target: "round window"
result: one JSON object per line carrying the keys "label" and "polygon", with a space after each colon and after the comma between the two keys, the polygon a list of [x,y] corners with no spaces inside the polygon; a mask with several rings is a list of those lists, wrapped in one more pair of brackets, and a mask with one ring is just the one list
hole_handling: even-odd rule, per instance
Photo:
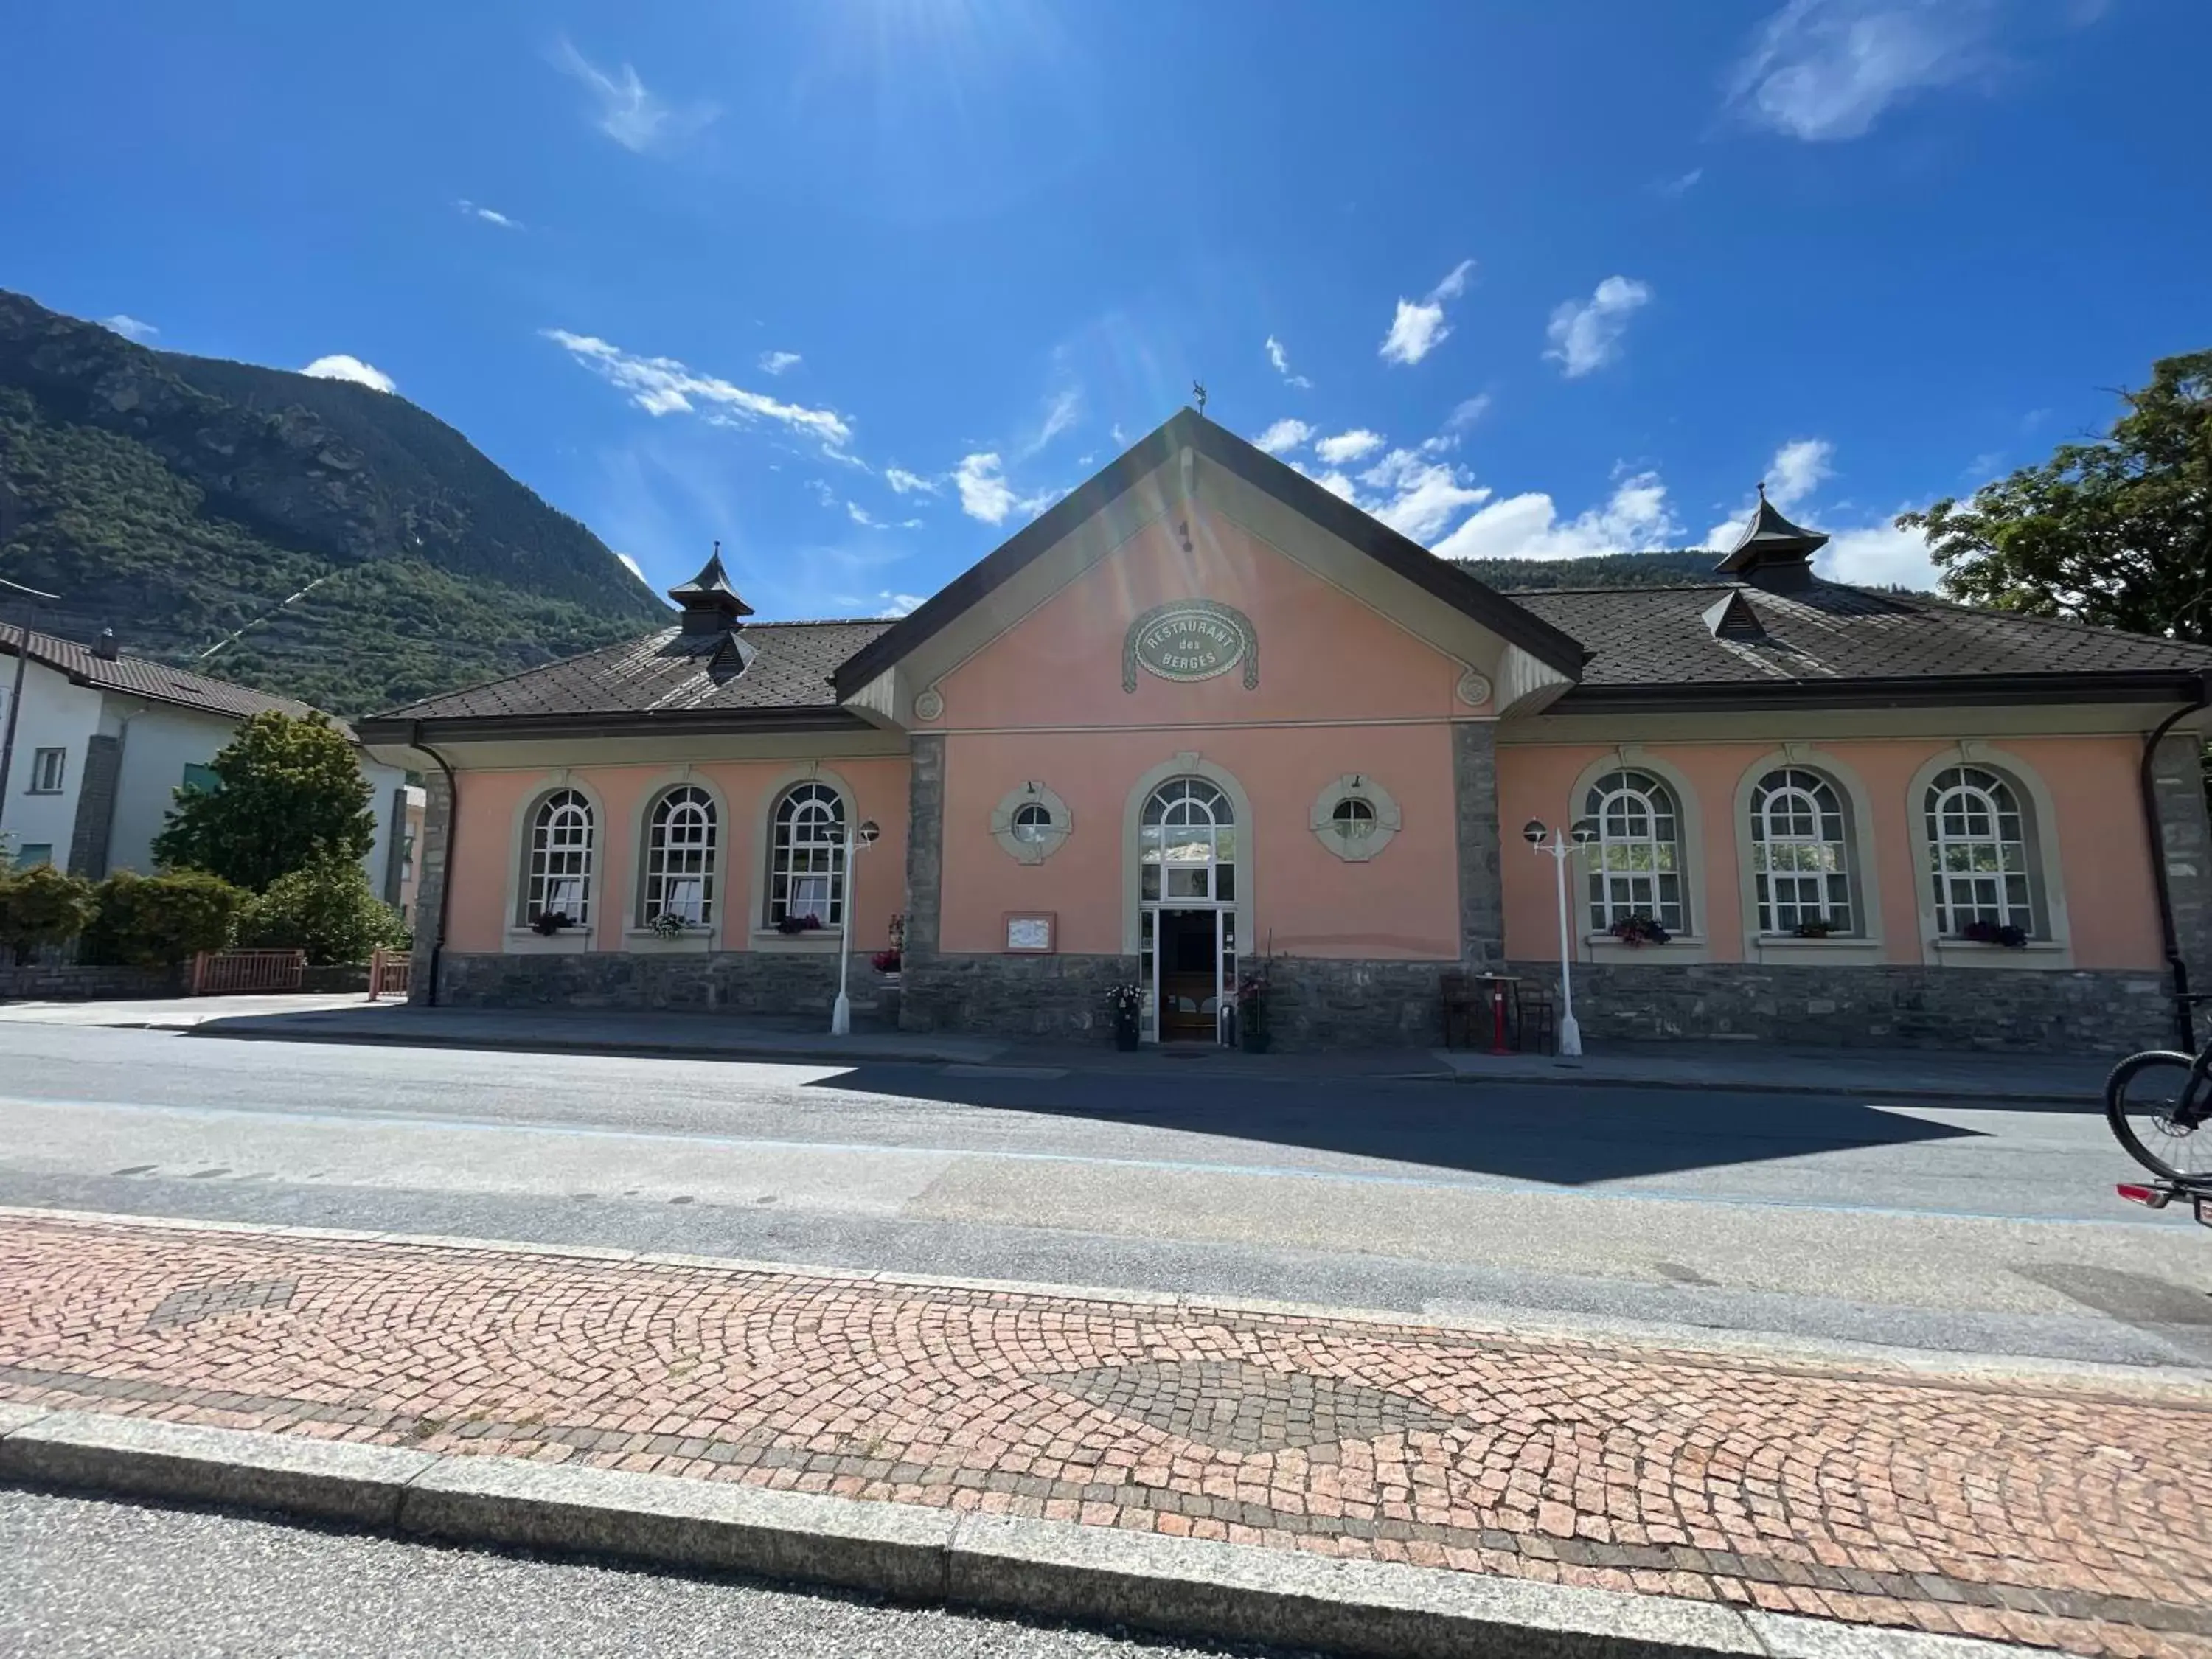
{"label": "round window", "polygon": [[1026,803],[1017,808],[1012,818],[1012,833],[1017,840],[1032,845],[1042,842],[1052,830],[1053,822],[1049,810],[1038,803]]}
{"label": "round window", "polygon": [[1332,821],[1336,832],[1346,841],[1363,840],[1372,834],[1376,826],[1376,816],[1373,804],[1363,797],[1347,796],[1336,803],[1332,811]]}

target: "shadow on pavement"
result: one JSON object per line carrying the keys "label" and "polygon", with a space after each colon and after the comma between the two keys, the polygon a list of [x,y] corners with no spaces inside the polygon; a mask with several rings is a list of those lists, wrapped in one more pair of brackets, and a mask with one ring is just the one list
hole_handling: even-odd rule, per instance
{"label": "shadow on pavement", "polygon": [[1586,1091],[1502,1085],[1479,1090],[1431,1082],[1340,1078],[1303,1083],[1202,1073],[1153,1079],[1072,1072],[1059,1077],[963,1074],[863,1064],[807,1087],[1117,1123],[1265,1146],[1294,1147],[1403,1164],[1572,1185],[1868,1147],[1972,1138],[1982,1133],[1834,1097],[1650,1091],[1594,1084]]}

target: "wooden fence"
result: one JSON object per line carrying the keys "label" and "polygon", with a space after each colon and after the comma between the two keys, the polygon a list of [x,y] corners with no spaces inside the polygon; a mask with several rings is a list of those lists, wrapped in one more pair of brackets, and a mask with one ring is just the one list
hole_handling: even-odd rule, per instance
{"label": "wooden fence", "polygon": [[408,995],[411,981],[411,954],[402,951],[392,951],[379,947],[373,953],[369,969],[368,1000],[374,1002],[387,994],[404,1000]]}
{"label": "wooden fence", "polygon": [[306,968],[306,951],[269,949],[197,953],[191,963],[189,994],[195,996],[234,994],[296,992],[301,988]]}

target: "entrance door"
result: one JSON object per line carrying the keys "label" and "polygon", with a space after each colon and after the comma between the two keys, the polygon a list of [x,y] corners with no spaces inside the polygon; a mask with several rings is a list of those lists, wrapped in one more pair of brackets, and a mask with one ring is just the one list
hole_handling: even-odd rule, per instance
{"label": "entrance door", "polygon": [[1141,982],[1146,994],[1139,1024],[1143,1040],[1231,1040],[1224,1010],[1233,1000],[1237,981],[1237,832],[1229,799],[1212,783],[1200,778],[1177,778],[1164,784],[1147,800],[1141,822],[1139,932]]}
{"label": "entrance door", "polygon": [[1221,988],[1218,911],[1210,909],[1164,910],[1159,915],[1158,1027],[1162,1041],[1215,1041],[1218,1030]]}

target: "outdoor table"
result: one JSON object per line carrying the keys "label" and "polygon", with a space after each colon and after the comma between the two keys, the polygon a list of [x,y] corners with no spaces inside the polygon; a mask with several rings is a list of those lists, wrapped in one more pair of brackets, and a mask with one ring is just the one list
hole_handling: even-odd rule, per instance
{"label": "outdoor table", "polygon": [[1504,1055],[1512,1052],[1508,1045],[1505,1012],[1507,988],[1520,983],[1519,976],[1487,973],[1474,975],[1476,981],[1489,988],[1493,1016],[1493,1045],[1491,1052],[1495,1055]]}

